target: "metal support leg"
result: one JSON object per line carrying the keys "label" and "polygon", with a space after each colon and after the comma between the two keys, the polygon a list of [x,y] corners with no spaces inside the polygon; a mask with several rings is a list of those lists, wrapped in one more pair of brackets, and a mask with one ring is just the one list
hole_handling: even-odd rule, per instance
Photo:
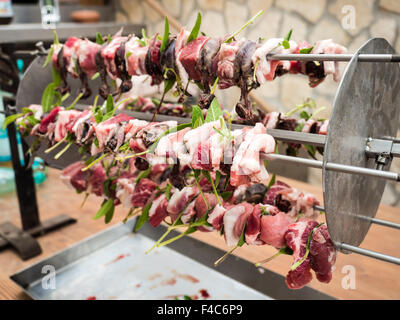
{"label": "metal support leg", "polygon": [[[4,249],[10,246],[14,247],[22,259],[26,260],[41,254],[42,251],[38,242],[34,237],[39,236],[66,225],[77,222],[76,220],[65,215],[60,215],[44,221],[40,222],[39,212],[37,203],[36,192],[33,175],[33,170],[29,167],[30,157],[27,153],[28,148],[26,144],[22,141],[24,156],[24,162],[22,163],[19,155],[16,126],[13,124],[8,125],[8,134],[10,145],[13,166],[15,177],[16,190],[17,194],[21,218],[22,230],[9,222],[0,225],[0,250]],[[6,102],[4,105],[8,105]]]}

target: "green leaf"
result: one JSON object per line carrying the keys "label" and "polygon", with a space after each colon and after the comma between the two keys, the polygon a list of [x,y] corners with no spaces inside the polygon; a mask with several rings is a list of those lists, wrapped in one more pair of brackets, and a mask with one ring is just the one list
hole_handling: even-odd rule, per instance
{"label": "green leaf", "polygon": [[165,189],[165,196],[168,201],[170,200],[171,196],[172,185],[169,183],[168,183]]}
{"label": "green leaf", "polygon": [[294,131],[299,132],[301,132],[305,124],[306,123],[302,123],[298,124],[294,130]]}
{"label": "green leaf", "polygon": [[224,41],[226,43],[230,43],[234,38],[237,34],[238,34],[244,29],[251,24],[262,14],[263,14],[263,10],[260,10],[257,14],[250,19],[247,23],[240,28]]}
{"label": "green leaf", "polygon": [[145,170],[140,172],[136,180],[136,184],[138,184],[139,183],[141,179],[145,178],[150,174],[152,166],[149,166],[148,169]]}
{"label": "green leaf", "polygon": [[23,113],[20,113],[16,114],[10,115],[6,117],[3,123],[2,129],[5,130],[9,124],[10,124],[16,121],[16,120],[24,115]]}
{"label": "green leaf", "polygon": [[74,108],[77,102],[82,98],[83,94],[84,93],[80,93],[77,97],[71,104],[70,106],[66,108],[66,110],[70,110]]}
{"label": "green leaf", "polygon": [[100,45],[103,45],[104,44],[104,40],[102,36],[98,31],[96,34],[96,43]]}
{"label": "green leaf", "polygon": [[112,36],[111,38],[110,33],[107,37],[107,41],[108,45],[112,40]]}
{"label": "green leaf", "polygon": [[102,204],[100,208],[93,219],[96,220],[97,220],[102,217],[106,215],[109,211],[114,210],[114,203],[113,199],[109,199],[107,200],[105,199]]}
{"label": "green leaf", "polygon": [[310,114],[306,111],[302,111],[300,114],[300,118],[307,120],[311,119],[310,118]]}
{"label": "green leaf", "polygon": [[198,12],[196,21],[194,26],[187,40],[187,43],[189,43],[197,38],[198,36],[201,24],[201,18],[202,20],[201,14],[202,13]]}
{"label": "green leaf", "polygon": [[312,47],[300,49],[299,52],[301,54],[308,54],[313,50],[314,46],[310,46]]}
{"label": "green leaf", "polygon": [[112,204],[113,204],[111,209],[110,210],[106,212],[105,217],[105,224],[108,224],[112,219],[114,214],[115,208],[113,201]]}
{"label": "green leaf", "polygon": [[215,97],[211,103],[211,104],[207,112],[205,123],[213,122],[218,120],[222,115],[223,114],[219,103],[216,97]]}
{"label": "green leaf", "polygon": [[55,96],[55,105],[60,106],[61,106],[62,102],[62,98],[61,94],[57,91],[54,92]]}
{"label": "green leaf", "polygon": [[201,109],[198,105],[194,105],[192,109],[192,127],[193,129],[198,127],[202,125],[204,122],[204,120],[203,113]]}
{"label": "green leaf", "polygon": [[290,30],[284,39],[284,41],[289,41],[291,37],[292,33],[293,30],[291,28]]}
{"label": "green leaf", "polygon": [[311,241],[314,230],[315,230],[320,227],[320,226],[325,223],[320,223],[311,231],[308,237],[307,245],[305,254],[304,255],[302,259],[301,259],[296,263],[292,265],[291,270],[292,271],[293,271],[303,263],[307,258],[309,254],[310,246]]}
{"label": "green leaf", "polygon": [[215,186],[218,187],[220,182],[221,174],[218,170],[216,173]]}
{"label": "green leaf", "polygon": [[193,299],[189,296],[188,295],[184,295],[184,300],[191,300]]}
{"label": "green leaf", "polygon": [[[146,46],[146,42],[144,40],[140,39],[136,40],[138,41],[141,46],[141,47],[145,47]],[[129,58],[128,56],[127,58]]]}
{"label": "green leaf", "polygon": [[43,69],[44,68],[51,62],[52,56],[54,52],[54,47],[52,46],[49,51],[45,61],[43,65]]}
{"label": "green leaf", "polygon": [[285,40],[282,42],[282,46],[286,49],[289,49],[290,48],[290,44],[289,41]]}
{"label": "green leaf", "polygon": [[37,119],[32,115],[28,116],[24,119],[27,120],[29,123],[33,128],[36,124],[40,123],[40,120]]}
{"label": "green leaf", "polygon": [[135,228],[136,232],[148,221],[149,215],[149,211],[151,207],[152,203],[151,201],[150,203],[146,205],[146,207],[142,210],[142,214],[140,216],[138,220]]}
{"label": "green leaf", "polygon": [[142,28],[142,38],[145,42],[147,39],[146,32],[144,28]]}
{"label": "green leaf", "polygon": [[239,240],[237,246],[239,247],[243,246],[243,245],[245,242],[245,237],[246,221],[243,226],[242,232]]}
{"label": "green leaf", "polygon": [[164,94],[165,94],[172,89],[173,85],[175,84],[176,80],[175,78],[171,79],[166,79],[164,82]]}
{"label": "green leaf", "polygon": [[53,40],[53,44],[57,45],[60,44],[56,30],[54,30],[53,33],[54,38]]}
{"label": "green leaf", "polygon": [[276,174],[273,174],[269,183],[267,187],[269,189],[275,184],[276,180]]}
{"label": "green leaf", "polygon": [[61,101],[62,103],[69,98],[70,94],[68,91],[64,96],[61,97]]}
{"label": "green leaf", "polygon": [[101,110],[102,109],[98,109],[95,114],[94,116],[95,118],[96,123],[101,123],[103,118],[103,114]]}
{"label": "green leaf", "polygon": [[56,87],[54,83],[50,83],[46,88],[43,93],[41,103],[43,111],[43,113],[46,113],[50,111],[52,106],[54,102],[55,92],[55,87]]}
{"label": "green leaf", "polygon": [[224,201],[225,201],[230,198],[233,192],[231,191],[225,191],[224,193],[223,191],[220,195]]}
{"label": "green leaf", "polygon": [[210,93],[212,96],[215,92],[219,81],[219,78],[218,76],[215,80]]}
{"label": "green leaf", "polygon": [[61,83],[61,76],[58,70],[53,66],[52,69],[53,82],[57,88]]}
{"label": "green leaf", "polygon": [[97,71],[91,78],[91,80],[93,80],[97,79],[100,75],[99,71],[98,73]]}
{"label": "green leaf", "polygon": [[309,154],[312,158],[316,159],[315,154],[316,156],[316,150],[314,146],[310,145],[304,145],[304,146]]}
{"label": "green leaf", "polygon": [[114,103],[113,98],[111,94],[109,94],[106,101],[106,113],[112,112],[114,108]]}
{"label": "green leaf", "polygon": [[290,247],[286,246],[285,247],[280,249],[279,251],[281,254],[292,255],[293,255],[293,251]]}
{"label": "green leaf", "polygon": [[169,38],[169,23],[167,15],[165,18],[164,34],[161,45],[160,50],[160,52],[163,52],[168,44]]}

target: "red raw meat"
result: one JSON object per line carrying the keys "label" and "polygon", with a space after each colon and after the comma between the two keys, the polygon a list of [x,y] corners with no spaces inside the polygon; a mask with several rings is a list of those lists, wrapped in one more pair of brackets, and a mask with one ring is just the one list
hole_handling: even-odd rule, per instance
{"label": "red raw meat", "polygon": [[321,282],[329,283],[332,278],[332,268],[335,263],[336,259],[336,250],[328,232],[328,229],[326,225],[322,225],[313,231],[312,239],[310,245],[310,262],[311,268],[315,271],[317,279]]}
{"label": "red raw meat", "polygon": [[272,186],[270,188],[267,192],[264,199],[264,204],[275,205],[275,200],[280,191],[286,189],[290,188],[290,186],[285,183],[280,181],[276,181],[276,183]]}
{"label": "red raw meat", "polygon": [[253,211],[248,217],[246,225],[245,236],[246,243],[250,245],[255,244],[262,244],[263,242],[258,240],[258,236],[260,235],[261,227],[261,209],[259,204],[258,204],[254,206]]}
{"label": "red raw meat", "polygon": [[[285,236],[286,241],[288,246],[293,250],[293,264],[299,261],[305,256],[309,236],[312,231],[318,224],[316,221],[307,220],[303,220],[289,225],[288,230]],[[291,289],[300,289],[309,283],[312,279],[311,269],[310,262],[310,255],[294,270],[290,270],[286,276],[286,280],[287,286]]]}
{"label": "red raw meat", "polygon": [[145,178],[143,178],[135,188],[134,192],[132,196],[132,206],[135,207],[145,207],[146,204],[150,201],[151,201],[151,197],[153,193],[157,186],[157,184],[149,179]]}
{"label": "red raw meat", "polygon": [[260,237],[265,243],[277,248],[281,248],[285,247],[286,243],[285,235],[288,229],[288,226],[293,222],[284,212],[280,212],[275,215],[265,215],[261,217],[261,233]]}
{"label": "red raw meat", "polygon": [[85,163],[82,161],[77,161],[79,162],[75,162],[63,169],[61,176],[61,179],[66,180],[78,191],[81,192],[86,191],[88,187],[88,180],[90,176],[90,171],[82,171],[82,169],[86,167]]}
{"label": "red raw meat", "polygon": [[89,180],[89,184],[91,192],[98,196],[103,196],[104,194],[104,184],[107,178],[105,170],[102,164],[101,163],[96,165],[95,164],[95,168],[92,171],[92,173]]}
{"label": "red raw meat", "polygon": [[64,109],[61,107],[54,107],[47,115],[42,118],[38,131],[43,134],[45,134],[47,131],[49,124],[53,122],[60,111]]}
{"label": "red raw meat", "polygon": [[196,69],[196,65],[198,60],[200,56],[200,52],[205,43],[210,39],[204,36],[201,36],[196,39],[192,41],[183,48],[179,56],[179,60],[192,80],[201,80],[201,73]]}

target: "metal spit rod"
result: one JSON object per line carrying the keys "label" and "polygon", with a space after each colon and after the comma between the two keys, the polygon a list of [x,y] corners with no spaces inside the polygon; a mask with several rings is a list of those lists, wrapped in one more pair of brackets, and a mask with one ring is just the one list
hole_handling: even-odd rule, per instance
{"label": "metal spit rod", "polygon": [[[348,62],[353,58],[354,54],[268,54],[266,59],[273,60],[278,60],[301,61],[337,61]],[[400,62],[400,55],[396,54],[358,54],[358,61],[363,62]]]}
{"label": "metal spit rod", "polygon": [[[400,224],[383,220],[369,217],[365,216],[357,215],[353,215],[356,217],[360,219],[366,220],[371,222],[372,223],[379,225],[396,229],[399,229],[400,231]],[[317,210],[325,212],[325,208],[317,205],[318,206],[314,206],[314,209]]]}
{"label": "metal spit rod", "polygon": [[395,257],[377,252],[354,246],[344,243],[338,243],[336,242],[334,243],[337,248],[349,251],[366,256],[374,258],[380,260],[398,265],[400,265],[400,258]]}
{"label": "metal spit rod", "polygon": [[[383,171],[372,169],[340,164],[334,163],[326,163],[325,168],[329,170],[346,173],[363,175],[390,180],[393,181],[400,182],[400,177],[398,173],[387,171]],[[277,154],[265,154],[264,156],[269,160],[279,160],[287,162],[295,163],[303,165],[310,167],[322,169],[323,167],[323,161],[301,158],[283,155]]]}

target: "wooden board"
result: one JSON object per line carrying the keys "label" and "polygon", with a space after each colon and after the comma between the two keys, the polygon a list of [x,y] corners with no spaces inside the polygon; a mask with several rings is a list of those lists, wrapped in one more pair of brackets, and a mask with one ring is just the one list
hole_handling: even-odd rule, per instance
{"label": "wooden board", "polygon": [[[37,189],[40,212],[42,220],[63,213],[78,219],[77,223],[38,238],[43,250],[41,255],[28,261],[21,261],[17,255],[11,250],[0,252],[0,299],[27,299],[26,295],[8,279],[10,275],[85,238],[108,227],[101,221],[93,221],[93,217],[100,205],[102,199],[92,196],[88,198],[83,208],[80,208],[84,195],[79,195],[73,190],[66,186],[58,177],[59,171],[50,168],[48,178],[44,184]],[[321,291],[340,299],[400,299],[400,279],[398,275],[400,268],[394,265],[358,255],[353,254],[349,255],[339,254],[337,260],[332,282],[328,284],[323,284],[313,279],[311,286]],[[398,237],[398,231],[374,225],[364,241],[362,247],[389,254],[399,256]],[[11,221],[20,226],[18,204],[15,194],[0,197],[0,222]],[[235,254],[252,262],[258,261],[270,256],[276,252],[274,248],[267,246],[245,246],[236,250]],[[285,276],[291,265],[291,256],[282,256],[268,263],[265,267]],[[227,249],[223,240],[217,233],[206,233],[196,232],[193,237],[223,249]],[[377,218],[400,223],[400,209],[381,205]],[[286,182],[292,186],[315,194],[322,201],[322,192],[320,188],[285,178],[280,179]],[[344,289],[342,285],[348,272],[347,268],[355,270],[355,289]],[[117,223],[123,219],[126,213],[118,207],[114,218],[110,225]],[[255,267],[254,272],[258,272]]]}

